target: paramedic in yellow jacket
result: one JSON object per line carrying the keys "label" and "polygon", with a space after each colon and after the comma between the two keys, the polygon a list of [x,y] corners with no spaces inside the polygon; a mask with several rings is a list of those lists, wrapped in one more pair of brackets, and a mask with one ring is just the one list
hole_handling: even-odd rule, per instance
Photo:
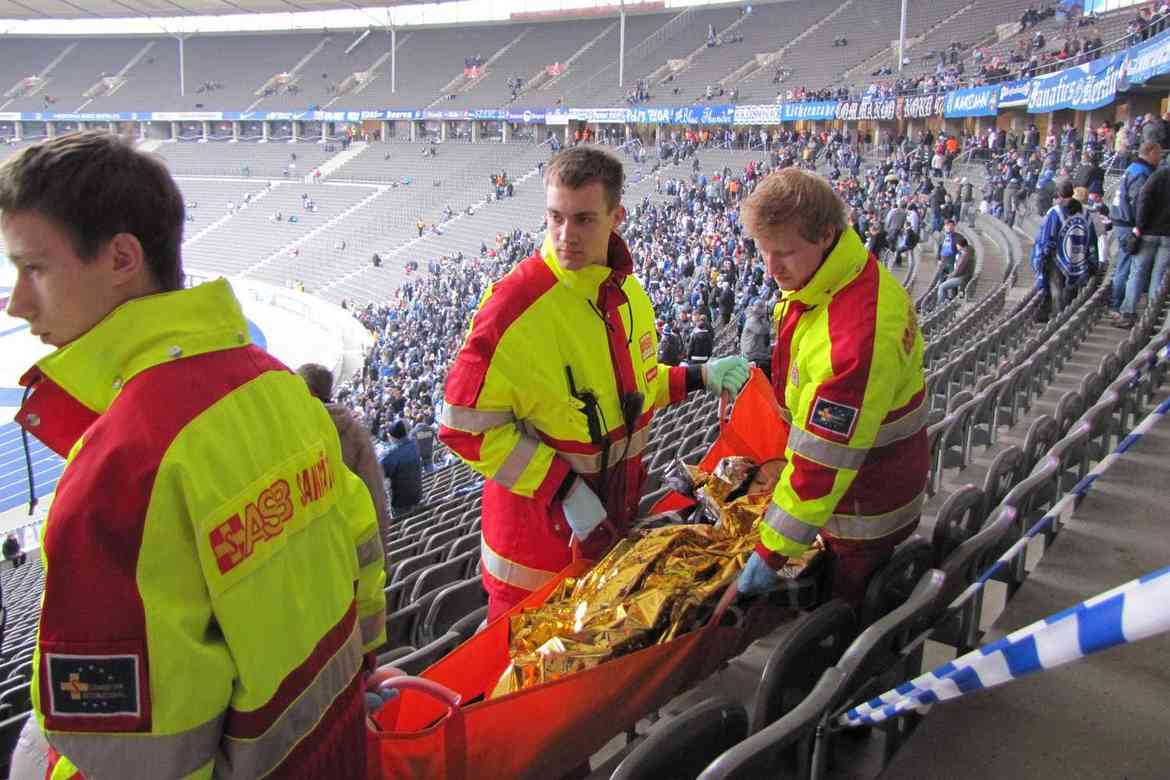
{"label": "paramedic in yellow jacket", "polygon": [[788,432],[785,466],[761,526],[761,542],[741,576],[738,587],[746,594],[760,593],[775,585],[775,572],[787,559],[805,552],[819,533],[834,557],[834,593],[856,604],[862,600],[867,578],[914,529],[919,521],[928,469],[922,339],[907,291],[867,250],[847,220],[847,209],[826,180],[792,167],[766,177],[742,205],[742,220],[783,294],[774,314],[775,339],[771,378]]}
{"label": "paramedic in yellow jacket", "polygon": [[491,619],[501,615],[569,563],[572,538],[580,541],[584,555],[595,560],[623,535],[636,513],[645,474],[641,459],[655,411],[683,399],[687,393],[704,385],[713,392],[738,391],[748,376],[746,360],[735,356],[688,368],[659,365],[654,313],[648,297],[633,274],[628,246],[615,231],[626,215],[620,201],[623,178],[621,161],[598,148],[576,147],[556,155],[545,168],[548,229],[542,247],[489,289],[473,320],[469,334],[448,375],[440,439],[484,477],[482,569]]}
{"label": "paramedic in yellow jacket", "polygon": [[362,777],[364,772],[363,656],[385,642],[384,561],[373,504],[362,481],[342,466],[339,438],[330,418],[299,377],[250,342],[240,306],[224,279],[185,290],[179,250],[184,222],[183,198],[163,165],[112,134],[80,132],[25,149],[0,168],[0,227],[17,274],[7,313],[28,321],[31,333],[57,349],[25,373],[26,398],[16,419],[22,428],[68,459],[43,534],[44,592],[33,668],[31,725],[47,738],[48,779],[115,778],[123,780]]}

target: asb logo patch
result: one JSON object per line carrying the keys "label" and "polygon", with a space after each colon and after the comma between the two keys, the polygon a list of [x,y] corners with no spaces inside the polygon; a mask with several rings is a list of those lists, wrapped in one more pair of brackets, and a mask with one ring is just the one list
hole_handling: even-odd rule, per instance
{"label": "asb logo patch", "polygon": [[50,715],[76,717],[141,716],[139,689],[139,658],[135,655],[86,656],[47,653],[45,658],[48,668],[50,699]]}
{"label": "asb logo patch", "polygon": [[858,412],[857,408],[824,399],[818,396],[815,400],[809,419],[809,426],[848,438],[852,433]]}
{"label": "asb logo patch", "polygon": [[[221,574],[226,574],[254,554],[257,544],[280,536],[297,511],[327,498],[335,490],[334,471],[331,460],[324,452],[318,452],[307,465],[290,470],[285,478],[275,480],[252,498],[245,493],[239,500],[246,500],[242,508],[237,504],[223,511],[230,516],[208,532],[208,539]],[[295,482],[296,496],[292,493]]]}
{"label": "asb logo patch", "polygon": [[274,482],[260,493],[254,501],[248,502],[242,512],[234,514],[209,532],[209,538],[221,574],[225,574],[251,555],[258,542],[274,538],[283,532],[284,526],[292,517],[294,510],[289,483],[282,479]]}

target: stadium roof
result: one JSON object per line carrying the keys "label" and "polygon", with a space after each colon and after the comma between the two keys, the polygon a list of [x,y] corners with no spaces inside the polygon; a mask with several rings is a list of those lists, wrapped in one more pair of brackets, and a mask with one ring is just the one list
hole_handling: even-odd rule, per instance
{"label": "stadium roof", "polygon": [[91,19],[194,16],[344,10],[367,8],[382,8],[392,5],[403,5],[424,0],[353,0],[349,2],[334,0],[0,0],[0,18],[26,20],[63,19]]}

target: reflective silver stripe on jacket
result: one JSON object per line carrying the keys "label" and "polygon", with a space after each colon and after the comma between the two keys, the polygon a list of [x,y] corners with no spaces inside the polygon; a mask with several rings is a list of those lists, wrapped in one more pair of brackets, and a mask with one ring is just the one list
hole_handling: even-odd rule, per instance
{"label": "reflective silver stripe on jacket", "polygon": [[242,780],[263,777],[277,767],[295,745],[313,730],[334,701],[350,684],[360,668],[363,655],[359,629],[356,624],[347,641],[325,665],[313,680],[262,736],[254,739],[235,738],[225,734],[223,740],[223,751],[217,764],[215,774],[216,780]]}
{"label": "reflective silver stripe on jacket", "polygon": [[821,438],[802,429],[793,427],[789,432],[788,447],[796,454],[832,468],[859,470],[868,455],[869,449],[857,449]]}
{"label": "reflective silver stripe on jacket", "polygon": [[489,547],[485,540],[481,544],[482,568],[494,578],[506,584],[528,591],[533,591],[538,589],[557,573],[528,567],[505,558],[497,553]]}
{"label": "reflective silver stripe on jacket", "polygon": [[536,455],[540,442],[536,439],[522,433],[517,442],[500,467],[492,477],[494,481],[506,488],[511,489],[518,482],[526,468]]}
{"label": "reflective silver stripe on jacket", "polygon": [[771,502],[764,516],[764,521],[770,528],[786,538],[796,543],[804,545],[811,545],[820,531],[819,527],[806,523],[780,508],[776,503]]}
{"label": "reflective silver stripe on jacket", "polygon": [[887,446],[896,442],[914,435],[926,426],[929,415],[929,409],[924,396],[923,402],[915,410],[892,422],[883,424],[879,429],[872,446],[877,447]]}
{"label": "reflective silver stripe on jacket", "polygon": [[[860,469],[869,453],[869,449],[859,449],[825,439],[795,426],[790,431],[788,446],[795,453],[824,465],[836,468],[856,470]],[[880,426],[874,440],[872,448],[888,446],[916,434],[925,427],[928,416],[928,406],[924,403],[913,411],[890,423]]]}
{"label": "reflective silver stripe on jacket", "polygon": [[[650,426],[648,425],[634,433],[630,440],[628,452],[626,448],[626,436],[613,442],[610,446],[610,458],[608,466],[612,467],[618,463],[624,453],[626,460],[639,456],[644,452],[648,443],[650,432]],[[573,453],[557,450],[558,454],[568,462],[575,473],[585,475],[599,474],[601,469],[601,453],[587,454]]]}
{"label": "reflective silver stripe on jacket", "polygon": [[836,539],[871,540],[883,538],[899,530],[920,517],[925,498],[924,491],[906,505],[890,512],[878,515],[856,515],[834,514],[826,522],[825,531]]}
{"label": "reflective silver stripe on jacket", "polygon": [[926,493],[920,493],[917,497],[904,506],[890,512],[878,515],[856,515],[834,514],[829,517],[823,529],[803,521],[771,502],[764,516],[764,522],[775,531],[797,544],[810,545],[822,529],[833,538],[859,540],[871,540],[880,539],[892,534],[920,517]]}
{"label": "reflective silver stripe on jacket", "polygon": [[104,733],[99,734],[56,732],[46,732],[47,740],[59,754],[67,757],[87,778],[121,778],[125,780],[150,780],[161,777],[184,777],[199,770],[215,758],[222,734],[224,717],[222,713],[214,718],[189,730],[173,734]]}
{"label": "reflective silver stripe on jacket", "polygon": [[377,639],[386,626],[386,618],[384,610],[379,610],[377,613],[369,615],[360,619],[359,624],[362,646],[364,647]]}
{"label": "reflective silver stripe on jacket", "polygon": [[445,404],[441,416],[441,423],[445,426],[452,429],[475,434],[483,433],[493,428],[516,421],[513,413],[508,410],[481,410],[470,407]]}
{"label": "reflective silver stripe on jacket", "polygon": [[357,555],[359,568],[363,568],[368,565],[385,560],[382,545],[377,530],[371,538],[357,547]]}

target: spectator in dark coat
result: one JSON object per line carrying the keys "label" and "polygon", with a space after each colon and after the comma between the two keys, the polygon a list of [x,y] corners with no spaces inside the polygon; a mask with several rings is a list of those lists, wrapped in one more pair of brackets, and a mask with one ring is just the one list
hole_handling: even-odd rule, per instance
{"label": "spectator in dark coat", "polygon": [[684,355],[684,345],[681,338],[671,323],[667,322],[663,327],[659,345],[658,358],[659,362],[665,365],[675,366],[682,362]]}
{"label": "spectator in dark coat", "polygon": [[740,353],[770,376],[771,362],[771,340],[773,325],[772,321],[768,314],[768,306],[763,302],[757,302],[749,308],[740,341]]}
{"label": "spectator in dark coat", "polygon": [[433,457],[434,453],[434,441],[437,429],[435,425],[433,414],[418,417],[418,421],[410,433],[417,445],[423,470],[429,473],[434,469]]}
{"label": "spectator in dark coat", "polygon": [[381,464],[384,475],[391,483],[391,511],[394,518],[410,513],[422,500],[422,464],[417,443],[414,439],[409,437],[404,422],[397,419],[390,427],[391,449],[383,456]]}
{"label": "spectator in dark coat", "polygon": [[714,338],[707,316],[703,315],[694,331],[693,330],[687,344],[687,362],[693,364],[702,364],[707,362],[711,356],[714,348]]}
{"label": "spectator in dark coat", "polygon": [[5,560],[12,560],[14,568],[19,566],[26,562],[27,555],[22,552],[20,543],[14,533],[9,533],[6,537],[0,550]]}
{"label": "spectator in dark coat", "polygon": [[1071,176],[1074,187],[1085,187],[1089,193],[1100,195],[1103,193],[1104,179],[1104,169],[1096,163],[1092,152],[1088,151],[1083,153],[1081,161]]}

